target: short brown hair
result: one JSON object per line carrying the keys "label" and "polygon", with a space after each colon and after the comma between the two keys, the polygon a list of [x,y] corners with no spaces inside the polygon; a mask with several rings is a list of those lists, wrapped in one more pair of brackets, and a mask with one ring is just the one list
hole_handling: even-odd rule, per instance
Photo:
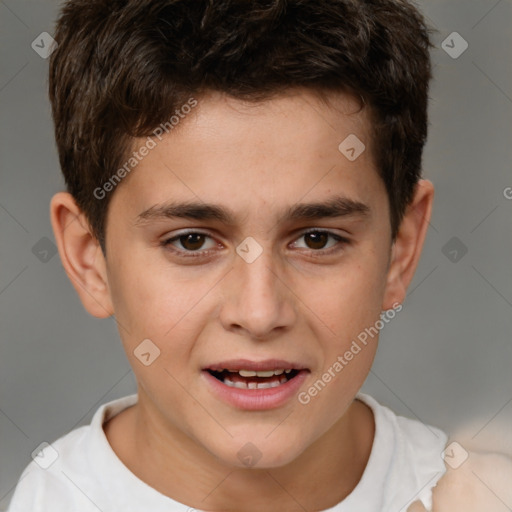
{"label": "short brown hair", "polygon": [[431,75],[429,30],[417,9],[407,0],[67,0],[57,22],[55,36],[58,46],[50,58],[49,89],[60,161],[67,187],[88,219],[94,234],[104,249],[105,221],[110,196],[98,200],[93,192],[114,174],[130,149],[134,137],[146,136],[190,98],[209,90],[221,91],[233,97],[253,101],[261,101],[294,87],[306,87],[312,90],[351,93],[362,99],[371,112],[373,156],[389,197],[391,230],[394,238],[421,173],[422,150],[426,139],[428,87]]}

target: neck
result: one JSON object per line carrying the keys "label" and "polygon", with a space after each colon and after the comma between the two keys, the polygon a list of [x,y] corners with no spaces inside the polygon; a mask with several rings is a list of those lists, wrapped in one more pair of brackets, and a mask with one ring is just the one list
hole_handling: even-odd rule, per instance
{"label": "neck", "polygon": [[322,510],[332,507],[348,496],[360,480],[369,457],[374,435],[374,423],[372,411],[362,402],[355,400],[340,420],[289,464],[277,468],[261,469],[243,469],[224,464],[179,430],[170,432],[167,427],[143,406],[139,397],[139,403],[116,416],[104,426],[105,433],[115,453],[133,474],[162,494],[197,509],[227,512],[296,511]]}

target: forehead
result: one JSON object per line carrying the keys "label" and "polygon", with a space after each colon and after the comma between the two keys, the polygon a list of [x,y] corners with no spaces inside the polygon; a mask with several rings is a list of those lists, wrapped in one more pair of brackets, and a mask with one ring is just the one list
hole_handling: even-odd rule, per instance
{"label": "forehead", "polygon": [[[344,195],[348,200],[365,204],[373,192],[385,193],[373,163],[371,147],[369,116],[356,99],[340,94],[329,96],[327,102],[310,91],[296,90],[258,103],[235,99],[219,93],[210,93],[198,99],[198,105],[165,135],[159,140],[155,138],[156,146],[138,164],[121,185],[112,199],[113,203],[122,203],[132,213],[137,209],[137,215],[153,207],[176,201],[219,203],[229,204],[231,213],[237,211],[248,214],[251,209],[263,214],[275,207],[281,212],[287,207],[303,199],[313,202],[328,195]],[[355,159],[348,158],[354,154],[345,152],[351,146],[361,154]],[[143,144],[146,139],[136,139],[134,149]]]}
{"label": "forehead", "polygon": [[[370,142],[370,126],[368,113],[355,98],[341,93],[320,95],[307,89],[293,89],[264,101],[252,102],[233,98],[217,92],[211,92],[199,100],[199,105],[188,119],[183,121],[174,132],[192,136],[196,144],[208,146],[214,145],[223,150],[244,150],[247,156],[258,154],[258,150],[264,148],[270,157],[286,156],[288,162],[294,154],[298,160],[303,157],[314,158],[318,156],[318,150],[331,151],[338,148],[336,144],[350,134],[356,134],[368,146]],[[172,144],[170,137],[166,142]],[[266,156],[260,153],[260,158]],[[249,151],[252,146],[253,152]]]}

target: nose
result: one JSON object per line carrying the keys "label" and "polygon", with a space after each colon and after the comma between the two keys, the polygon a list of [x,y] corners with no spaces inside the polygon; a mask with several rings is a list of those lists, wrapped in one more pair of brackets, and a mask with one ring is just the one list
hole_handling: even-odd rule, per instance
{"label": "nose", "polygon": [[221,307],[220,318],[222,324],[225,329],[232,332],[238,332],[255,340],[265,340],[281,335],[292,327],[297,318],[294,295],[285,281],[282,263],[272,261],[271,249],[265,249],[261,255],[250,264],[238,255],[235,259],[233,270],[229,273],[224,284],[223,296],[224,300]]}

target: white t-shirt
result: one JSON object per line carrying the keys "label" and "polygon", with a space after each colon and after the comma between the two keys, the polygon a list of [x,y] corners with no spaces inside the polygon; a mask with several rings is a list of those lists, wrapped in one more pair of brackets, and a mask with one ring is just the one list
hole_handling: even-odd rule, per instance
{"label": "white t-shirt", "polygon": [[[96,412],[90,424],[76,429],[47,446],[27,467],[21,476],[7,512],[189,512],[193,509],[160,493],[136,477],[120,460],[110,446],[102,427],[106,421],[124,409],[136,403],[137,395],[131,395],[102,405]],[[325,512],[405,512],[412,501],[421,500],[427,509],[431,510],[432,488],[446,471],[441,454],[445,447],[447,435],[439,429],[425,425],[418,421],[398,416],[368,395],[360,393],[356,396],[373,410],[375,422],[375,435],[368,463],[358,484],[344,500]]]}

